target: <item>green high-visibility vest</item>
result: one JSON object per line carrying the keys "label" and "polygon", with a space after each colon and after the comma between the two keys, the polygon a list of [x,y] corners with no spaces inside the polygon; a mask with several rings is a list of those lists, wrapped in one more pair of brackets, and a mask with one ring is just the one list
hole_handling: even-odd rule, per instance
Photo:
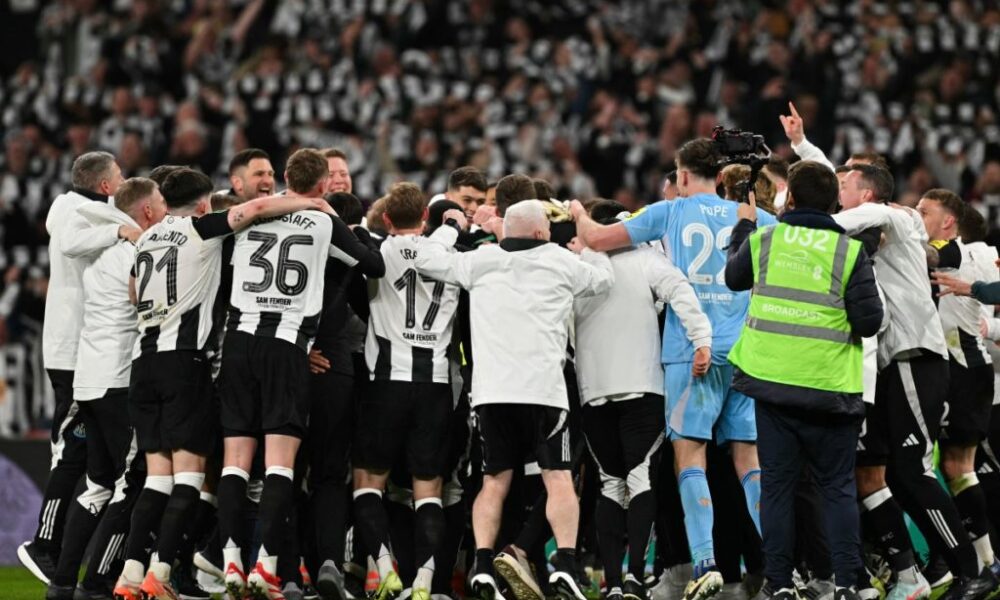
{"label": "green high-visibility vest", "polygon": [[847,283],[855,268],[861,243],[833,231],[794,226],[783,223],[754,233],[749,239],[752,255],[754,282],[747,318],[740,337],[729,354],[729,360],[747,374],[760,380],[834,392],[859,393],[863,392],[862,373],[863,352],[860,338],[852,335],[845,308],[844,295]]}

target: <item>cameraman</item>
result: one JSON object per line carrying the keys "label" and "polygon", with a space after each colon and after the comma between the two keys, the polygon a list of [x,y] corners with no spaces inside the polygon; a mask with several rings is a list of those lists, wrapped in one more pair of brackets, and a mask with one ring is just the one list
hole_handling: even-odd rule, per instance
{"label": "cameraman", "polygon": [[[761,514],[767,578],[777,600],[795,597],[792,575],[795,546],[794,505],[796,487],[804,462],[809,466],[826,502],[827,527],[837,587],[835,600],[857,598],[853,590],[861,564],[854,461],[861,421],[864,417],[861,337],[875,335],[884,316],[871,262],[858,242],[848,238],[829,214],[837,205],[838,183],[835,175],[821,163],[805,161],[791,167],[785,212],[780,225],[755,232],[756,212],[752,204],[738,206],[740,221],[734,230],[725,273],[726,284],[733,290],[753,290],[747,323],[728,358],[737,366],[732,387],[755,399],[763,482]],[[801,365],[825,365],[824,369],[789,369],[788,355]]]}
{"label": "cameraman", "polygon": [[[706,443],[714,438],[720,444],[730,442],[733,461],[743,487],[749,512],[759,530],[760,473],[756,449],[756,431],[753,400],[731,388],[732,368],[726,357],[739,336],[749,303],[749,292],[734,292],[725,286],[724,274],[730,235],[737,222],[737,205],[716,195],[716,178],[725,161],[716,142],[698,138],[683,145],[677,153],[677,185],[682,197],[651,205],[626,222],[601,226],[588,217],[581,203],[574,202],[570,208],[576,220],[578,237],[593,250],[611,250],[662,238],[675,265],[687,275],[712,326],[714,336],[711,353],[704,348],[695,349],[676,313],[671,310],[664,329],[662,359],[665,369],[668,431],[675,451],[678,480],[694,574],[685,594],[686,600],[703,600],[716,594],[724,582],[717,569],[712,534],[714,519],[711,496],[706,476]],[[756,208],[758,222],[765,225],[777,222],[772,215]]]}

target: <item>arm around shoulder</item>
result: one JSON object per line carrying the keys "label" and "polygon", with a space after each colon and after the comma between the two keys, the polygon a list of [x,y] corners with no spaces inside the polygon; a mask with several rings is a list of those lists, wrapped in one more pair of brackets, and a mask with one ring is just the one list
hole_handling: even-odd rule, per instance
{"label": "arm around shoulder", "polygon": [[471,288],[474,283],[473,264],[477,254],[483,250],[462,253],[451,251],[458,238],[458,233],[453,227],[445,225],[438,228],[428,239],[429,243],[423,245],[414,262],[415,267],[419,273],[443,282],[455,284],[467,289]]}
{"label": "arm around shoulder", "polygon": [[119,230],[124,226],[112,223],[99,225],[94,225],[82,215],[74,211],[69,220],[61,229],[60,249],[64,255],[70,258],[77,258],[91,255],[115,244],[120,239]]}

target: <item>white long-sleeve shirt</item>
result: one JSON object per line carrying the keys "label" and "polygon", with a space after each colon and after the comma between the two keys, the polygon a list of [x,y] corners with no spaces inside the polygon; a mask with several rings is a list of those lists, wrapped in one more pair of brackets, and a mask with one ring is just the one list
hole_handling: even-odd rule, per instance
{"label": "white long-sleeve shirt", "polygon": [[915,211],[873,203],[867,203],[832,216],[845,229],[848,235],[853,235],[871,227],[879,227],[886,239],[873,258],[878,280],[885,296],[890,323],[879,337],[878,362],[880,370],[896,359],[903,359],[916,355],[920,348],[947,358],[948,352],[940,319],[932,298],[924,247],[927,237],[921,217]]}
{"label": "white long-sleeve shirt", "polygon": [[827,166],[830,170],[835,171],[835,167],[827,157],[823,151],[803,137],[802,143],[796,144],[791,144],[792,151],[804,161],[811,161],[818,162]]}
{"label": "white long-sleeve shirt", "polygon": [[660,252],[649,246],[613,252],[609,256],[615,278],[615,284],[610,291],[599,296],[579,298],[574,303],[576,340],[576,368],[582,403],[587,404],[607,397],[650,393],[663,395],[663,370],[660,359],[661,343],[654,299],[663,300],[677,314],[695,348],[711,346],[712,327],[708,318],[702,311],[696,294],[684,275]]}
{"label": "white long-sleeve shirt", "polygon": [[535,244],[525,240],[505,240],[503,247],[519,245],[521,249],[507,250],[498,245],[489,245],[472,252],[448,253],[458,234],[452,227],[442,226],[434,234],[414,263],[418,272],[438,280],[459,285],[469,291],[472,346],[475,361],[472,380],[471,403],[473,407],[485,404],[535,404],[569,410],[563,371],[568,341],[568,329],[574,298],[604,293],[612,287],[614,277],[610,262],[605,254],[586,251],[579,257],[552,243]]}
{"label": "white long-sleeve shirt", "polygon": [[118,240],[118,225],[106,224],[99,227],[92,226],[77,210],[80,206],[105,203],[88,198],[74,191],[70,191],[57,197],[53,202],[46,219],[46,228],[50,236],[49,249],[50,275],[44,316],[43,337],[43,361],[46,369],[74,370],[77,360],[77,350],[83,319],[82,273],[84,269],[101,249],[109,247]]}
{"label": "white long-sleeve shirt", "polygon": [[[74,399],[80,401],[92,400],[102,397],[109,389],[129,387],[133,347],[138,334],[136,309],[129,301],[129,280],[136,253],[134,244],[123,240],[103,250],[94,261],[85,268],[82,275],[83,307],[83,319],[74,377]],[[112,223],[117,231],[119,225],[137,226],[131,217],[111,205],[92,203],[80,207],[77,212],[99,228]]]}

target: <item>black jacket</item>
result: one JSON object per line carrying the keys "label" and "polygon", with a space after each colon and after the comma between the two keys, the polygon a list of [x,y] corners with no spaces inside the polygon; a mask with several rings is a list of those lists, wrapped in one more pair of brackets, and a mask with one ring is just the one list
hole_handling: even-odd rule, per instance
{"label": "black jacket", "polygon": [[[865,415],[862,394],[847,394],[813,389],[761,380],[749,375],[736,368],[732,387],[757,400],[812,411],[858,417]],[[861,249],[856,264],[845,289],[845,310],[854,335],[860,338],[876,335],[882,321],[884,308],[878,294],[872,263],[865,250]],[[733,230],[725,273],[726,285],[735,292],[753,288],[753,268],[749,237],[756,229],[756,223],[742,219]],[[831,230],[843,234],[844,230],[826,213],[809,209],[798,209],[785,213],[781,218],[782,222],[790,225]],[[794,356],[788,356],[788,369],[819,369],[825,366],[796,364]]]}

